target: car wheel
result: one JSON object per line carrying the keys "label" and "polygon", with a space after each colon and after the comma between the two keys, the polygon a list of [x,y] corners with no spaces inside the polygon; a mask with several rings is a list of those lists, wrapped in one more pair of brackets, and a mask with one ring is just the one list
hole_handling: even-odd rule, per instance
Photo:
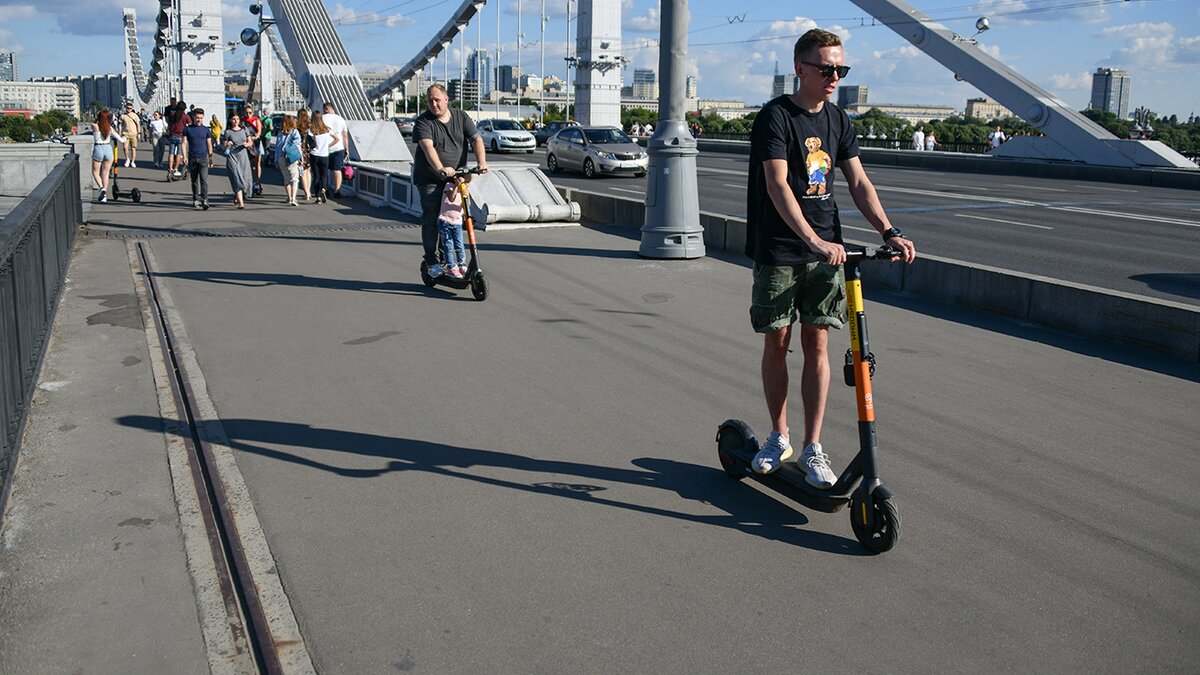
{"label": "car wheel", "polygon": [[548,170],[552,173],[557,173],[559,169],[557,158],[552,154],[547,154],[547,166]]}
{"label": "car wheel", "polygon": [[595,177],[595,168],[594,164],[590,158],[585,159],[583,166],[583,172],[585,176],[590,179]]}
{"label": "car wheel", "polygon": [[491,143],[491,149],[492,151],[497,153],[499,152],[499,148],[498,143],[494,138]]}
{"label": "car wheel", "polygon": [[647,174],[647,172],[639,172],[634,175],[638,178],[644,178]]}

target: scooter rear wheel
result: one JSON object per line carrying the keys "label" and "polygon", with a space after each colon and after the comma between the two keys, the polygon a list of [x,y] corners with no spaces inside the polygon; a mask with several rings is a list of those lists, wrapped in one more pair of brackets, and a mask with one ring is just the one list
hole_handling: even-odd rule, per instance
{"label": "scooter rear wheel", "polygon": [[851,496],[850,513],[852,528],[857,539],[865,548],[874,553],[882,553],[892,549],[900,537],[901,519],[897,504],[893,498],[879,498],[873,495],[864,500],[858,490]]}
{"label": "scooter rear wheel", "polygon": [[141,199],[141,193],[139,188],[133,188],[130,193],[130,196],[134,203],[140,203]]}
{"label": "scooter rear wheel", "polygon": [[436,280],[429,274],[427,262],[426,264],[423,260],[420,266],[420,272],[422,281],[426,287],[432,287],[436,284]]}

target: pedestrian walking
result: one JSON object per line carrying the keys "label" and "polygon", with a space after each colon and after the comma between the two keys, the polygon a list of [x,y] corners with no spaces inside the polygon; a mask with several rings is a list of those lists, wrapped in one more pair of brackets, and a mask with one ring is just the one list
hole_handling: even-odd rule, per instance
{"label": "pedestrian walking", "polygon": [[298,191],[298,185],[303,161],[302,140],[297,128],[295,118],[290,115],[284,115],[281,123],[275,151],[275,163],[283,175],[286,195],[286,203],[292,206],[297,206],[296,198]]}
{"label": "pedestrian walking", "polygon": [[153,114],[149,124],[149,136],[151,140],[153,152],[154,168],[162,168],[165,150],[167,125],[160,112],[156,110]]}
{"label": "pedestrian walking", "polygon": [[306,203],[312,199],[311,184],[311,148],[310,144],[311,136],[311,120],[309,110],[302,107],[297,113],[297,130],[301,137],[302,160],[301,175],[301,184],[304,190]]}
{"label": "pedestrian walking", "polygon": [[912,148],[915,150],[920,151],[925,149],[925,134],[923,130],[923,126],[918,126],[914,132],[912,138]]}
{"label": "pedestrian walking", "polygon": [[229,127],[223,132],[220,142],[223,153],[226,157],[226,167],[234,197],[234,202],[237,208],[244,209],[245,199],[245,192],[252,187],[252,176],[249,155],[249,148],[252,136],[248,129],[243,125],[239,114],[235,113],[229,117]]}
{"label": "pedestrian walking", "polygon": [[998,148],[1001,144],[1007,140],[1000,126],[996,126],[995,130],[988,136],[993,149]]}
{"label": "pedestrian walking", "polygon": [[254,114],[253,105],[247,104],[244,108],[244,114],[242,118],[242,123],[253,136],[254,143],[249,147],[249,154],[253,176],[253,184],[250,191],[251,196],[255,196],[261,192],[261,180],[262,168],[261,161],[263,149],[262,142],[262,120]]}
{"label": "pedestrian walking", "polygon": [[205,111],[201,108],[194,108],[192,112],[192,123],[183,130],[183,148],[187,161],[187,166],[190,176],[194,208],[209,210],[207,175],[213,164],[213,140],[210,128],[204,124]]}
{"label": "pedestrian walking", "polygon": [[168,124],[168,181],[183,177],[182,170],[184,165],[183,152],[183,132],[192,122],[191,118],[187,115],[185,102],[179,101],[170,113]]}
{"label": "pedestrian walking", "polygon": [[933,151],[939,144],[935,137],[935,132],[931,129],[926,136],[925,141],[925,151]]}
{"label": "pedestrian walking", "polygon": [[326,102],[323,107],[323,122],[329,129],[333,139],[330,149],[329,158],[329,168],[332,173],[332,194],[335,199],[341,197],[340,191],[343,179],[344,162],[347,155],[348,145],[348,126],[344,118],[337,114],[332,103]]}
{"label": "pedestrian walking", "polygon": [[102,203],[107,202],[107,190],[111,171],[114,160],[114,143],[118,142],[125,144],[125,139],[119,135],[113,125],[112,112],[107,109],[102,109],[98,114],[96,120],[92,125],[94,145],[92,152],[92,173],[95,185],[99,190],[98,201]]}
{"label": "pedestrian walking", "polygon": [[125,164],[126,167],[136,168],[137,144],[140,139],[140,121],[132,103],[128,103],[120,119],[121,133],[124,139],[123,145],[127,148]]}
{"label": "pedestrian walking", "polygon": [[312,116],[312,120],[310,133],[311,145],[310,155],[312,159],[313,189],[317,203],[325,203],[327,199],[327,184],[330,162],[330,149],[334,140],[329,128],[324,123],[322,113],[314,112]]}

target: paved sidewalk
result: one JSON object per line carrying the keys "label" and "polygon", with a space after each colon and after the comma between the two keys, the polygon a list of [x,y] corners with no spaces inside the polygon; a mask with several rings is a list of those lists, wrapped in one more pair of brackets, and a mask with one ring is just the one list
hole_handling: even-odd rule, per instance
{"label": "paved sidewalk", "polygon": [[188,571],[162,435],[147,434],[113,423],[116,418],[132,414],[160,415],[143,327],[124,242],[79,238],[29,415],[0,539],[0,671],[7,673],[142,672],[206,672],[208,668],[191,578]]}

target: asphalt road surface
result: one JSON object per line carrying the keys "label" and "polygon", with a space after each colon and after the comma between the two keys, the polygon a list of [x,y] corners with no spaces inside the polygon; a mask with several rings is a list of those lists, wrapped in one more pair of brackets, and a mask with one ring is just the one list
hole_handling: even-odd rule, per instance
{"label": "asphalt road surface", "polygon": [[[279,204],[279,187],[237,212],[222,195],[211,212],[191,211],[180,184],[153,183],[142,205],[106,204],[92,211],[96,229],[168,228],[177,234],[211,223],[276,229],[277,237],[150,238],[160,282],[170,291],[237,457],[309,650],[322,672],[746,672],[1197,671],[1200,605],[1200,510],[1194,498],[1200,421],[1194,413],[1200,371],[1134,352],[898,296],[868,293],[884,481],[897,493],[905,527],[896,550],[868,557],[853,538],[846,513],[814,514],[720,471],[713,436],[722,419],[740,416],[762,432],[766,423],[758,377],[760,341],[747,324],[749,273],[737,256],[671,262],[638,260],[636,237],[583,227],[480,233],[481,259],[493,292],[487,302],[420,284],[418,230],[371,228],[397,217],[353,201],[290,209]],[[856,444],[852,389],[833,384],[824,440],[837,469],[850,459]],[[161,435],[158,419],[124,418],[113,422]],[[294,230],[316,222],[342,231]],[[832,337],[838,353],[848,338],[844,331]]]}
{"label": "asphalt road surface", "polygon": [[[1196,191],[1070,180],[944,172],[896,167],[870,166],[866,167],[894,224],[916,241],[920,252],[1194,305],[1200,304],[1200,195]],[[747,156],[705,152],[698,157],[697,168],[701,211],[744,217]],[[605,177],[589,180],[578,174],[552,175],[555,183],[631,199],[644,199],[645,178]],[[856,210],[839,173],[835,190],[848,238],[872,239],[876,232]],[[536,162],[545,169],[545,148],[539,148],[535,154],[504,154],[492,161]]]}

